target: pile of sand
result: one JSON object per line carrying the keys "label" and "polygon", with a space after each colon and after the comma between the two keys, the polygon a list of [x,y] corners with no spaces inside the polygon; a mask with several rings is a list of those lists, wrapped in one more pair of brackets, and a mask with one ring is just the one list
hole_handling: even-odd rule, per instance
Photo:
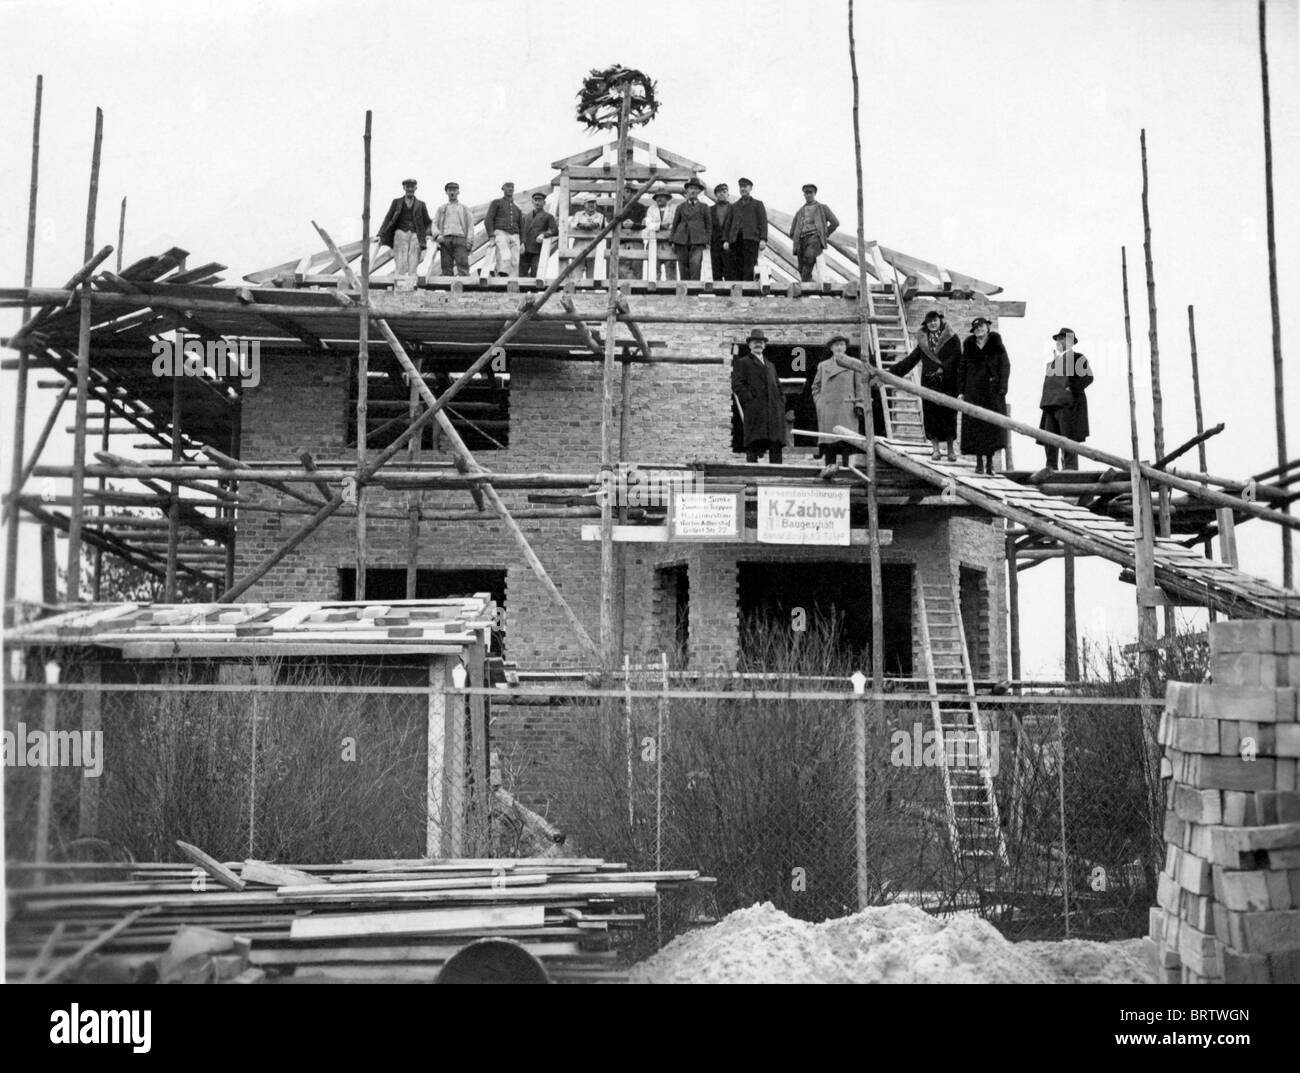
{"label": "pile of sand", "polygon": [[712,927],[683,935],[631,970],[632,983],[993,983],[1150,982],[1150,974],[1141,953],[1141,940],[1112,943],[1073,941],[1058,943],[1011,943],[987,922],[970,915],[939,919],[911,906],[899,904],[865,910],[855,915],[816,924],[794,919],[767,903],[734,912]]}

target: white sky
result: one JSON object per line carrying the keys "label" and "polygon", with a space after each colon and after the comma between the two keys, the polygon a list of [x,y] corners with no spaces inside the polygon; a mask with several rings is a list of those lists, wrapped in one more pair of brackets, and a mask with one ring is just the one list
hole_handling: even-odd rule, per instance
{"label": "white sky", "polygon": [[[708,183],[748,174],[769,206],[794,209],[802,182],[814,180],[851,235],[857,220],[844,0],[676,2],[295,3],[236,0],[219,4],[0,2],[0,68],[8,73],[0,130],[0,286],[22,284],[34,75],[45,74],[36,284],[60,285],[80,263],[95,105],[105,109],[97,246],[116,241],[119,201],[128,195],[127,261],[178,243],[200,260],[230,264],[229,278],[317,249],[313,217],[341,240],[359,237],[364,109],[374,110],[374,208],[378,214],[408,172],[431,202],[453,177],[470,203],[489,199],[507,178],[523,187],[548,180],[550,162],[594,143],[574,119],[575,95],[587,70],[617,62],[644,69],[659,81],[661,117],[640,136],[708,164]],[[1015,416],[1035,418],[1041,360],[1057,327],[1073,326],[1099,377],[1090,394],[1094,445],[1129,453],[1118,248],[1127,244],[1143,451],[1151,454],[1146,292],[1143,273],[1139,129],[1147,130],[1167,446],[1194,433],[1185,306],[1195,304],[1206,424],[1228,423],[1209,447],[1211,472],[1241,477],[1276,464],[1255,0],[877,0],[858,4],[858,55],[863,84],[867,238],[1003,285],[1006,298],[1028,301],[1027,318],[1002,322],[1013,365],[1010,402]],[[1270,0],[1268,28],[1283,347],[1297,346],[1297,181],[1300,171],[1296,0]],[[1061,567],[1050,562],[1022,576],[1025,673],[1059,674]],[[1097,637],[1133,635],[1133,593],[1110,564],[1084,559],[1078,569],[1080,631]],[[1238,532],[1244,567],[1280,580],[1280,541],[1275,528],[1253,521]],[[1288,367],[1290,454],[1300,456],[1300,369]],[[33,440],[49,404],[38,393],[27,422]],[[1040,448],[1018,439],[1017,464],[1041,463]],[[13,374],[5,374],[1,420],[9,428]],[[24,594],[37,595],[37,570],[23,571]],[[17,312],[0,310],[0,333],[16,327]],[[68,457],[69,442],[51,442],[48,458]]]}

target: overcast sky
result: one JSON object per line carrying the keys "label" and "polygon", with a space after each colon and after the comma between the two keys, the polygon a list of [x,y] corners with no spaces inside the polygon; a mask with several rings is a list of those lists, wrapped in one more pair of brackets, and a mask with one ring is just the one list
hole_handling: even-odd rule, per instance
{"label": "overcast sky", "polygon": [[[507,178],[524,187],[549,180],[551,162],[596,142],[574,119],[575,95],[587,70],[620,62],[656,77],[663,108],[641,137],[705,163],[710,184],[747,174],[769,206],[793,210],[811,180],[851,234],[856,222],[846,10],[844,0],[677,2],[292,3],[233,0],[220,4],[12,2],[0,3],[0,69],[8,72],[0,126],[0,287],[22,284],[33,80],[45,75],[36,284],[60,285],[80,263],[95,105],[106,113],[96,246],[116,240],[119,202],[129,196],[125,249],[128,261],[174,244],[232,267],[229,278],[315,250],[314,217],[342,240],[359,237],[364,109],[374,110],[374,205],[378,212],[409,172],[430,201],[454,177],[469,203],[490,199]],[[1139,130],[1146,127],[1167,446],[1194,434],[1185,308],[1195,304],[1206,424],[1228,424],[1209,446],[1210,471],[1240,477],[1275,465],[1257,14],[1254,0],[876,0],[858,5],[858,59],[863,84],[867,238],[1002,285],[1005,298],[1028,302],[1027,317],[1001,324],[1014,366],[1010,399],[1014,415],[1035,419],[1042,360],[1058,326],[1074,327],[1098,377],[1090,396],[1094,445],[1129,453],[1119,247],[1127,245],[1143,452],[1151,455],[1148,320],[1143,270]],[[1296,347],[1300,149],[1296,2],[1268,3],[1277,240],[1284,347]],[[1059,674],[1061,569],[1052,562],[1023,575],[1026,674]],[[1133,592],[1112,564],[1087,559],[1079,564],[1080,630],[1099,638],[1134,634]],[[1280,580],[1278,530],[1254,521],[1238,532],[1244,567]],[[1288,368],[1290,454],[1300,456],[1300,369]],[[1041,448],[1017,440],[1016,462],[1041,464]],[[38,394],[27,422],[33,439],[49,403]],[[4,451],[8,455],[12,374],[5,374]],[[0,310],[0,332],[12,332],[18,316]],[[22,573],[27,596],[40,588],[35,570]],[[56,442],[48,456],[68,457],[68,443]]]}

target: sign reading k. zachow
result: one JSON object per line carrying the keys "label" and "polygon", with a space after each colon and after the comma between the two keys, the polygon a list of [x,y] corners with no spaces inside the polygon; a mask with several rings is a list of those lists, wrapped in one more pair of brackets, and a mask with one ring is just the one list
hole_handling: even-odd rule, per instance
{"label": "sign reading k. zachow", "polygon": [[849,488],[823,488],[785,487],[760,485],[758,489],[757,510],[757,540],[761,543],[808,545],[830,545],[847,546],[851,543]]}

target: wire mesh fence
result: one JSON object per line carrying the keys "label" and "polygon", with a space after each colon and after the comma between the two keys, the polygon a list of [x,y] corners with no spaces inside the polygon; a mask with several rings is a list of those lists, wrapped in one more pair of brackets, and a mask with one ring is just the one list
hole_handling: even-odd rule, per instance
{"label": "wire mesh fence", "polygon": [[[541,710],[542,734],[562,736],[563,747],[531,775],[533,800],[567,842],[552,852],[625,861],[634,870],[696,869],[716,880],[702,898],[664,900],[635,939],[635,953],[647,953],[698,921],[764,901],[800,920],[818,921],[853,913],[860,905],[907,901],[936,913],[977,912],[1013,938],[1117,938],[1143,934],[1162,854],[1158,756],[1154,730],[1159,707],[1124,699],[979,697],[985,736],[980,751],[956,752],[937,735],[931,702],[924,694],[895,692],[868,704],[845,688],[775,679],[665,686],[663,670],[651,667],[610,690],[555,686],[541,691],[563,706]],[[200,845],[219,858],[305,861],[424,856],[426,841],[426,697],[419,688],[333,677],[220,691],[179,667],[168,682],[103,692],[94,838],[85,835],[86,765],[55,767],[48,806],[50,858],[171,859],[177,837]],[[987,768],[998,829],[990,851],[981,855],[952,848],[963,827],[945,792],[945,773],[973,763]],[[16,743],[28,728],[47,725],[71,733],[81,726],[84,694],[32,687],[8,692],[4,727]],[[38,765],[13,766],[15,746],[8,745],[5,814],[9,857],[33,857],[40,800]],[[540,844],[519,839],[515,813],[499,807],[489,824],[469,816],[464,852],[476,855],[535,855]],[[506,730],[494,719],[492,750],[506,748]],[[526,797],[506,774],[501,789]],[[860,785],[865,840],[858,839]]]}

